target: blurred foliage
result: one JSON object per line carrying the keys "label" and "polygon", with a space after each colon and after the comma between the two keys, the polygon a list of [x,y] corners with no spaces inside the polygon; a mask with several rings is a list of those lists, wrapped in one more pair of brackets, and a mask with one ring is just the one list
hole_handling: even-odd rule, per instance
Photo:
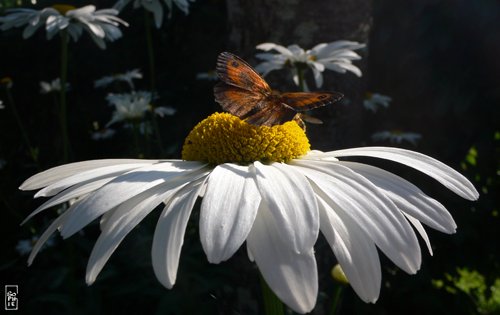
{"label": "blurred foliage", "polygon": [[438,288],[443,289],[452,294],[456,295],[461,292],[466,294],[472,301],[475,307],[475,311],[479,314],[498,314],[500,311],[500,278],[496,278],[492,283],[487,283],[485,277],[476,270],[469,270],[466,268],[457,268],[457,276],[453,276],[449,274],[445,274],[445,280],[433,280],[433,284]]}
{"label": "blurred foliage", "polygon": [[[429,231],[435,257],[423,254],[422,270],[416,275],[409,277],[382,256],[383,280],[380,298],[376,304],[364,304],[349,287],[343,290],[340,314],[441,314],[498,313],[500,267],[499,226],[500,157],[499,104],[500,4],[493,0],[472,1],[460,0],[448,2],[443,0],[403,1],[374,1],[373,30],[369,45],[368,89],[392,96],[391,110],[382,110],[371,116],[366,125],[366,140],[376,130],[391,130],[401,126],[424,135],[417,150],[437,158],[457,169],[470,179],[481,193],[480,201],[473,203],[461,200],[424,176],[392,164],[382,164],[404,177],[409,178],[431,196],[435,197],[451,211],[458,225],[457,233],[451,236]],[[11,93],[32,147],[28,148],[11,111],[4,87],[0,88],[0,97],[6,108],[0,111],[0,159],[6,162],[0,169],[0,208],[4,218],[0,223],[2,254],[0,265],[1,284],[18,284],[20,289],[20,306],[23,313],[71,314],[260,314],[263,307],[257,271],[242,249],[228,261],[218,265],[208,263],[201,247],[197,230],[197,211],[193,211],[183,248],[177,282],[171,291],[158,284],[151,266],[150,252],[152,235],[159,212],[154,210],[121,244],[92,286],[86,286],[84,280],[87,259],[99,234],[98,222],[93,223],[81,233],[63,241],[56,234],[53,246],[46,246],[30,268],[26,266],[26,258],[15,250],[18,242],[41,234],[59,209],[51,209],[20,227],[19,223],[42,202],[31,200],[32,194],[17,191],[17,187],[29,176],[59,163],[59,129],[53,95],[39,95],[39,81],[52,80],[59,75],[58,40],[47,41],[42,31],[28,40],[21,39],[21,29],[0,32],[0,78],[10,76],[13,81]],[[143,12],[129,7],[119,16],[131,24],[122,37],[102,52],[84,35],[79,42],[70,44],[68,109],[73,160],[137,157],[178,158],[185,136],[196,123],[219,108],[213,101],[213,81],[196,80],[196,73],[214,70],[216,54],[225,49],[227,33],[225,1],[221,0],[196,0],[187,16],[177,10],[161,27],[152,31],[156,63],[157,95],[154,106],[172,106],[178,110],[174,116],[158,119],[164,152],[157,148],[157,138],[140,137],[141,153],[134,147],[134,131],[119,124],[115,136],[111,140],[93,141],[90,135],[109,121],[112,111],[104,99],[108,91],[118,92],[124,88],[114,86],[112,90],[95,90],[92,82],[102,76],[137,68],[143,71],[145,78],[137,82],[137,89],[149,89],[149,77]],[[327,314],[338,290],[329,273],[336,261],[326,241],[321,236],[315,248],[319,269],[320,293],[314,314]],[[29,1],[1,0],[0,11],[18,4],[28,7]],[[112,6],[115,1],[92,1],[100,8]],[[31,158],[30,149],[37,154],[36,162]],[[51,5],[51,1],[40,1],[40,5]],[[439,282],[445,290],[434,287]]]}

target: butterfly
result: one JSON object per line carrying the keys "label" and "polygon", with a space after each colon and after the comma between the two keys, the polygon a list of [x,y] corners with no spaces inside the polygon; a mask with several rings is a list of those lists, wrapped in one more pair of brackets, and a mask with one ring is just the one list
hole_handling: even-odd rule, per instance
{"label": "butterfly", "polygon": [[[214,88],[215,101],[221,105],[223,109],[253,125],[264,126],[271,126],[306,117],[302,112],[333,103],[342,99],[343,95],[337,92],[286,92],[282,93],[271,89],[264,79],[247,63],[237,56],[228,52],[222,52],[217,58],[216,72],[221,82],[217,83]],[[320,120],[310,117],[312,122],[321,123]]]}

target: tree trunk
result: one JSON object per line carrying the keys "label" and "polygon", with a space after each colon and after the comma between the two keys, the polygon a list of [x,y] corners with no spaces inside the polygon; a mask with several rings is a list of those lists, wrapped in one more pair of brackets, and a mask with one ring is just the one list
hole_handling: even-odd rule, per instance
{"label": "tree trunk", "polygon": [[[248,60],[251,64],[256,65],[256,60],[251,58],[257,51],[254,46],[264,42],[272,42],[286,46],[292,44],[297,44],[307,50],[319,43],[343,39],[367,43],[371,22],[371,2],[362,0],[333,0],[329,1],[309,0],[257,0],[253,1],[237,0],[227,0],[227,9],[229,28],[229,38],[228,49]],[[313,148],[323,150],[358,145],[362,142],[363,114],[362,101],[366,90],[365,83],[367,58],[367,51],[361,51],[363,59],[354,63],[365,73],[363,77],[359,78],[352,74],[339,74],[328,70],[324,74],[325,81],[322,90],[332,90],[342,92],[345,96],[344,101],[313,112],[314,115],[324,121],[323,125],[308,125],[307,131]],[[298,90],[293,86],[290,73],[286,71],[274,71],[266,79],[273,88],[287,91]],[[314,86],[311,73],[305,77],[311,90]]]}

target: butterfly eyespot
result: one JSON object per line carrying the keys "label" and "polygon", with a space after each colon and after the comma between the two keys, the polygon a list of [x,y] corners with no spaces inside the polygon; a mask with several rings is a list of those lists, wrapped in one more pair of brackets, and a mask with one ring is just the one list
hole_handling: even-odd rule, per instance
{"label": "butterfly eyespot", "polygon": [[239,63],[235,61],[232,61],[231,65],[234,67],[239,67]]}

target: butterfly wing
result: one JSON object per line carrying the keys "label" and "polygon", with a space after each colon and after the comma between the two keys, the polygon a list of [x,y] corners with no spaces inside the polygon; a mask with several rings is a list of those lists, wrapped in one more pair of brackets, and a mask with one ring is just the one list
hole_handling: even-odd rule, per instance
{"label": "butterfly wing", "polygon": [[243,119],[243,117],[253,110],[255,110],[257,104],[261,103],[265,97],[263,94],[250,91],[224,83],[225,82],[220,82],[215,85],[214,90],[215,101],[220,104],[223,109],[236,116]]}
{"label": "butterfly wing", "polygon": [[281,99],[281,102],[291,107],[296,111],[300,112],[310,110],[318,107],[325,106],[338,101],[343,98],[343,94],[336,92],[293,92],[291,93],[283,93],[280,95]]}
{"label": "butterfly wing", "polygon": [[239,57],[228,52],[223,52],[218,56],[216,68],[216,72],[221,81],[227,84],[244,90],[251,91],[267,95],[271,94],[271,89],[265,81],[252,67]]}
{"label": "butterfly wing", "polygon": [[258,103],[254,109],[246,114],[245,121],[251,124],[261,126],[273,126],[278,124],[282,124],[293,119],[296,114],[295,110],[277,100],[265,99]]}

